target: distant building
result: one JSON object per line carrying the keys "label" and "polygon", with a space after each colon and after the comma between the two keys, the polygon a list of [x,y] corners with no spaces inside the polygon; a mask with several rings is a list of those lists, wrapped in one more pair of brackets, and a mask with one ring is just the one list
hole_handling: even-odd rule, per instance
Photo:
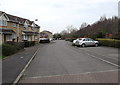
{"label": "distant building", "polygon": [[34,21],[30,21],[29,19],[22,18],[17,16],[11,15],[4,12],[0,11],[0,37],[3,37],[1,38],[0,39],[2,42],[0,42],[1,43],[7,42],[7,41],[22,42],[25,40],[28,41],[34,41],[39,42],[39,34],[40,26],[37,25],[37,23],[36,25]]}
{"label": "distant building", "polygon": [[53,38],[52,32],[44,30],[45,31],[40,32],[40,38],[50,38],[48,39]]}

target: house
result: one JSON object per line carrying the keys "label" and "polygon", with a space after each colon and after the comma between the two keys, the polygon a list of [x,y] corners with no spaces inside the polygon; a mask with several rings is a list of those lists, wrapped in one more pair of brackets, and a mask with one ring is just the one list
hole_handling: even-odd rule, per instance
{"label": "house", "polygon": [[40,26],[36,24],[35,23],[34,21],[30,21],[29,19],[22,18],[17,16],[11,15],[4,12],[0,11],[0,37],[3,37],[1,38],[0,38],[2,42],[3,43],[8,41],[21,42],[26,41],[24,40],[29,41],[34,41],[39,42],[39,34]]}
{"label": "house", "polygon": [[49,39],[53,38],[52,32],[45,30],[41,32],[40,33],[40,38],[49,38]]}

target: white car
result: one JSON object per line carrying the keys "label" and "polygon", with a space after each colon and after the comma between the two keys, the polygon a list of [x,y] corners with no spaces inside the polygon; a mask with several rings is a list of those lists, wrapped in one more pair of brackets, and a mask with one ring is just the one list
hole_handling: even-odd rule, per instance
{"label": "white car", "polygon": [[86,46],[96,46],[97,47],[99,43],[99,42],[94,40],[90,38],[79,38],[73,41],[73,43],[77,46],[85,47]]}
{"label": "white car", "polygon": [[50,42],[49,38],[40,38],[39,41],[39,43],[49,43]]}

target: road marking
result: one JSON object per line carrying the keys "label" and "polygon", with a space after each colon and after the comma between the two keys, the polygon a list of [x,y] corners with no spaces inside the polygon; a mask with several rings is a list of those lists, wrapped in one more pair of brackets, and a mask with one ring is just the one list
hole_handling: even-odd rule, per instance
{"label": "road marking", "polygon": [[69,74],[57,75],[44,76],[32,77],[28,77],[23,79],[28,79],[31,78],[29,79],[34,78],[47,78],[45,77],[49,78],[47,77],[53,77],[66,76],[71,76],[84,74],[97,73],[110,72],[115,71],[119,71],[119,69],[114,69],[116,70],[110,70],[100,71],[92,72],[88,72],[76,74]]}
{"label": "road marking", "polygon": [[109,61],[105,60],[101,58],[99,58],[95,56],[88,53],[85,53],[88,55],[92,57],[100,60],[107,63],[117,67],[120,67],[120,66]]}
{"label": "road marking", "polygon": [[[107,57],[103,55],[99,54],[95,52],[91,52],[93,53],[104,57],[111,59],[116,60],[116,58]],[[78,48],[85,51],[90,52],[90,51],[84,49]],[[120,60],[117,59],[117,61],[120,61]],[[116,57],[115,55],[114,57]],[[117,57],[118,59],[118,56]]]}
{"label": "road marking", "polygon": [[[88,53],[85,53],[87,52],[89,52],[85,50],[80,48],[79,47],[80,50],[85,51],[86,51],[86,52],[83,52],[92,57],[100,60],[107,63],[117,67],[120,67],[120,66],[109,61],[105,60],[101,58],[99,58],[95,56]],[[97,53],[97,55],[98,55],[98,54]],[[112,58],[111,57],[111,59],[112,59]],[[118,61],[119,61],[119,60],[118,59]]]}
{"label": "road marking", "polygon": [[15,80],[12,85],[16,85],[26,70],[28,66],[29,66],[31,62],[34,58],[36,55],[40,47],[35,51],[35,52],[29,61],[25,66],[18,76]]}

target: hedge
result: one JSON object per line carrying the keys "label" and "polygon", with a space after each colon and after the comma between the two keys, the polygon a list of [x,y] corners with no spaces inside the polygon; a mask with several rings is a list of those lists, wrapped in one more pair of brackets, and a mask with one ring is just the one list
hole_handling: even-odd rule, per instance
{"label": "hedge", "polygon": [[16,46],[17,50],[18,50],[24,49],[24,42],[15,42],[9,41],[4,43],[7,44],[11,45]]}
{"label": "hedge", "polygon": [[24,41],[24,47],[28,47],[33,46],[35,45],[35,41]]}
{"label": "hedge", "polygon": [[13,54],[17,52],[22,49],[24,49],[24,43],[20,42],[22,43],[14,42],[7,42],[3,44],[2,45],[2,56],[8,56]]}
{"label": "hedge", "polygon": [[66,39],[66,41],[74,42],[73,41],[77,38],[70,38]]}
{"label": "hedge", "polygon": [[112,39],[99,38],[97,39],[95,39],[99,41],[99,45],[103,46],[114,47],[119,48],[120,46],[120,40]]}

